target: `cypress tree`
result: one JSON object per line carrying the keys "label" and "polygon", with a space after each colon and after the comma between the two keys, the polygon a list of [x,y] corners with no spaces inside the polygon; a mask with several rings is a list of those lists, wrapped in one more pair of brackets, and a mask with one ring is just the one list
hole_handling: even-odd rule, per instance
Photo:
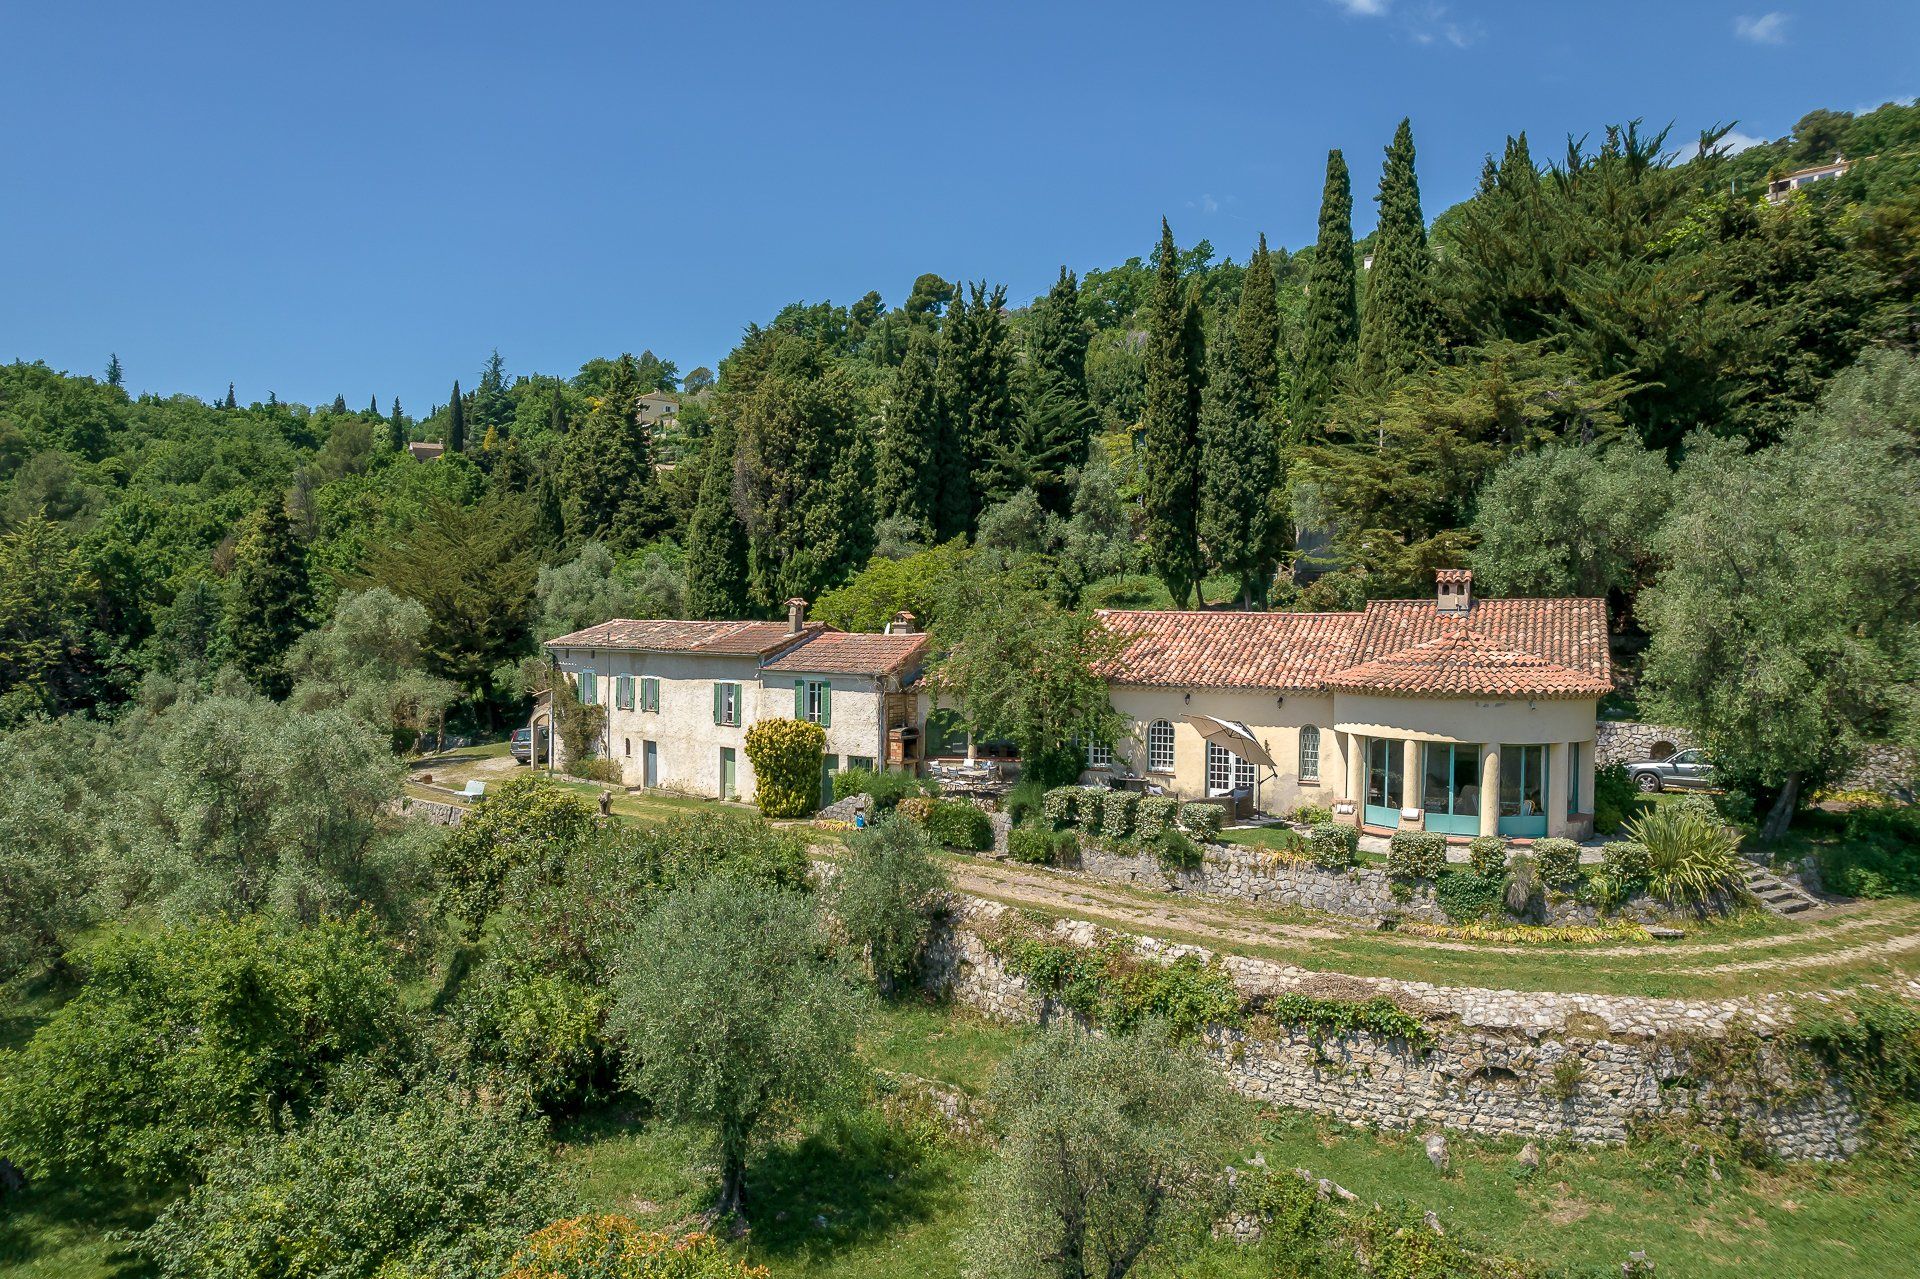
{"label": "cypress tree", "polygon": [[331,411],[337,414],[344,415],[349,411],[343,394],[337,394],[332,406]]}
{"label": "cypress tree", "polygon": [[123,368],[116,353],[111,353],[106,370],[106,384],[115,388],[121,388],[123,384]]}
{"label": "cypress tree", "polygon": [[1014,359],[1011,338],[1002,312],[1005,300],[1004,286],[969,285],[965,295],[957,294],[942,325],[938,376],[945,427],[940,448],[940,495],[936,533],[941,540],[972,532],[986,492],[986,463],[1011,441],[1015,421],[1012,382]]}
{"label": "cypress tree", "polygon": [[552,388],[548,417],[548,429],[556,435],[564,435],[568,428],[568,421],[564,393],[557,381]]}
{"label": "cypress tree", "polygon": [[1415,153],[1409,120],[1403,118],[1387,151],[1377,200],[1380,207],[1357,352],[1357,373],[1369,387],[1385,388],[1433,360],[1437,352],[1437,329],[1434,312],[1429,252],[1415,169]]}
{"label": "cypress tree", "polygon": [[639,366],[633,356],[623,354],[614,364],[607,387],[582,426],[567,437],[562,465],[568,535],[575,540],[604,540],[617,551],[630,550],[656,531],[659,521],[654,489],[650,430],[639,418],[638,398],[642,392]]}
{"label": "cypress tree", "polygon": [[[1269,534],[1277,456],[1267,402],[1263,402],[1246,352],[1223,316],[1208,347],[1208,378],[1199,420],[1201,491],[1199,530],[1212,565],[1238,579],[1242,607],[1264,600],[1272,572],[1272,539]],[[1246,321],[1247,297],[1244,293],[1235,331]]]}
{"label": "cypress tree", "polygon": [[1296,437],[1310,428],[1344,379],[1353,361],[1359,330],[1352,225],[1352,200],[1349,174],[1342,153],[1337,149],[1329,151],[1315,254],[1309,274],[1307,304],[1303,324],[1301,353],[1292,388],[1291,414]]}
{"label": "cypress tree", "polygon": [[883,517],[899,516],[910,520],[930,535],[939,523],[942,485],[941,456],[945,426],[938,388],[937,340],[929,327],[917,325],[911,329],[902,363],[895,374],[887,421],[879,442],[876,481],[876,506]]}
{"label": "cypress tree", "polygon": [[391,413],[388,419],[388,442],[396,452],[406,449],[409,437],[409,432],[403,415],[400,401],[397,396],[393,400]]}
{"label": "cypress tree", "polygon": [[237,407],[234,384],[230,381],[223,407],[229,409],[233,409]]}
{"label": "cypress tree", "polygon": [[382,416],[378,406],[377,397],[377,395],[371,395],[368,408],[365,412],[368,418],[378,421]]}
{"label": "cypress tree", "polygon": [[1244,276],[1240,301],[1233,325],[1233,338],[1237,345],[1239,360],[1250,382],[1261,417],[1270,426],[1281,420],[1282,399],[1279,354],[1281,327],[1273,265],[1265,237],[1262,233]]}
{"label": "cypress tree", "polygon": [[282,659],[305,627],[305,614],[310,600],[310,585],[304,551],[296,540],[283,503],[276,495],[254,512],[242,526],[235,547],[233,568],[228,584],[226,618],[228,640],[237,665],[255,687],[269,696],[284,697],[291,687]]}
{"label": "cypress tree", "polygon": [[688,614],[691,618],[717,620],[743,617],[747,611],[747,536],[731,505],[735,463],[735,431],[730,421],[721,421],[709,440],[698,498],[688,526],[686,565]]}
{"label": "cypress tree", "polygon": [[449,408],[450,412],[446,448],[449,453],[463,452],[465,448],[466,434],[465,407],[457,378],[454,383]]}
{"label": "cypress tree", "polygon": [[993,460],[994,487],[1001,494],[1032,486],[1044,507],[1065,516],[1071,501],[1067,473],[1084,465],[1097,418],[1086,389],[1086,355],[1092,332],[1081,314],[1077,278],[1063,266],[1058,279],[1047,295],[1034,304],[1027,328],[1028,358],[1022,374],[1018,425],[1014,436]]}
{"label": "cypress tree", "polygon": [[1149,309],[1141,454],[1145,539],[1150,565],[1166,586],[1176,606],[1184,607],[1201,575],[1197,528],[1199,493],[1198,409],[1203,376],[1198,299],[1181,285],[1178,252],[1165,218],[1156,258],[1156,276]]}

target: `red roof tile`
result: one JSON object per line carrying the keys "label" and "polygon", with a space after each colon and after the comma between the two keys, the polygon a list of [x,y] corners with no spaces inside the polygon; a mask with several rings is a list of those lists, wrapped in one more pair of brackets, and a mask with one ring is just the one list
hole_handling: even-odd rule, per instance
{"label": "red roof tile", "polygon": [[918,664],[929,643],[926,634],[892,634],[825,632],[783,652],[764,667],[767,671],[782,672],[864,674],[878,676],[900,673]]}
{"label": "red roof tile", "polygon": [[1602,695],[1612,684],[1604,601],[1597,599],[1476,599],[1465,616],[1441,614],[1432,599],[1370,602],[1364,612],[1306,614],[1268,613],[1102,611],[1103,623],[1129,638],[1119,658],[1105,673],[1113,682],[1126,685],[1277,689],[1339,688],[1419,695],[1584,697]]}
{"label": "red roof tile", "polygon": [[730,621],[642,620],[615,619],[550,640],[548,647],[563,647],[745,656],[767,656],[826,630],[822,623],[807,623],[799,637],[791,633],[786,622],[760,621],[752,622]]}

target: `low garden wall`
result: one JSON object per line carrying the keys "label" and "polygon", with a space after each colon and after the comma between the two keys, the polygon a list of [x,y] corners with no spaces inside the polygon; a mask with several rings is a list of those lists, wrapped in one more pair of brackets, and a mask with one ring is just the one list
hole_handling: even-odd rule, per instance
{"label": "low garden wall", "polygon": [[[1258,1100],[1388,1129],[1449,1128],[1487,1137],[1564,1138],[1583,1145],[1623,1142],[1636,1125],[1671,1118],[1734,1123],[1786,1159],[1839,1159],[1857,1150],[1863,1139],[1863,1118],[1842,1086],[1777,1040],[1791,1026],[1792,1010],[1780,999],[1694,1001],[1462,988],[1311,972],[1269,961],[1223,955],[1220,959],[1250,1013],[1244,1026],[1213,1026],[1205,1032],[1206,1050],[1235,1090]],[[927,985],[999,1021],[1039,1024],[1069,1012],[1010,969],[1001,956],[1004,939],[1020,928],[1040,929],[1047,941],[1094,948],[1111,936],[1082,921],[1057,921],[1043,929],[1000,903],[961,898],[928,947]],[[1259,1011],[1283,1007],[1286,996],[1303,996],[1320,1006],[1384,998],[1425,1026],[1425,1046],[1356,1029],[1316,1031]],[[1184,954],[1211,959],[1210,951],[1148,938],[1125,938],[1138,957],[1168,961]]]}
{"label": "low garden wall", "polygon": [[[1448,923],[1431,882],[1415,881],[1404,885],[1396,897],[1392,879],[1378,867],[1358,866],[1338,872],[1241,845],[1204,844],[1201,865],[1195,870],[1166,871],[1151,856],[1121,853],[1082,837],[1078,871],[1100,880],[1224,899],[1303,908],[1347,918],[1378,920],[1392,917],[1439,925]],[[1549,894],[1544,903],[1544,922],[1551,925],[1595,924],[1601,921],[1598,908],[1564,895]],[[1643,896],[1627,901],[1613,916],[1651,922],[1662,914],[1659,904]]]}
{"label": "low garden wall", "polygon": [[[1650,759],[1657,745],[1666,744],[1678,751],[1698,745],[1691,735],[1679,727],[1630,721],[1601,721],[1596,724],[1595,763],[1599,766]],[[1888,742],[1867,745],[1858,763],[1835,788],[1849,790],[1872,790],[1884,793],[1920,789],[1920,755]]]}

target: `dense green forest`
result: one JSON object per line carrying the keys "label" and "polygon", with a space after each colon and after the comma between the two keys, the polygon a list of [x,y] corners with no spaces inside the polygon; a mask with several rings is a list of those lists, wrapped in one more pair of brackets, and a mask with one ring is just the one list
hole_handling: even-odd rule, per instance
{"label": "dense green forest", "polygon": [[[125,394],[117,356],[99,380],[20,362],[0,370],[0,722],[175,697],[229,670],[276,698],[295,688],[301,638],[329,624],[339,600],[376,588],[422,609],[423,684],[395,711],[394,730],[499,725],[526,690],[522,664],[542,638],[609,615],[765,616],[798,594],[840,625],[873,625],[904,603],[932,616],[955,571],[1009,574],[1052,606],[1354,607],[1368,598],[1425,594],[1433,568],[1471,564],[1495,593],[1603,592],[1631,649],[1651,630],[1643,597],[1665,565],[1657,529],[1694,457],[1766,456],[1861,353],[1909,351],[1920,338],[1920,108],[1891,104],[1864,115],[1814,111],[1786,139],[1726,155],[1715,134],[1685,144],[1632,123],[1543,159],[1522,136],[1487,160],[1476,195],[1429,222],[1422,207],[1414,132],[1403,122],[1378,163],[1376,230],[1356,243],[1352,208],[1375,164],[1329,154],[1317,242],[1290,252],[1258,240],[1243,264],[1162,228],[1150,254],[1059,280],[1027,306],[1010,306],[1004,286],[922,275],[898,307],[871,291],[849,305],[797,302],[747,329],[715,374],[645,354],[591,359],[572,376],[512,375],[496,351],[465,390],[417,418],[397,403],[319,406]],[[1860,159],[1848,174],[1770,204],[1767,177],[1838,152]],[[659,425],[637,403],[650,390],[676,393],[681,410]],[[416,462],[405,444],[444,442],[439,459]]]}

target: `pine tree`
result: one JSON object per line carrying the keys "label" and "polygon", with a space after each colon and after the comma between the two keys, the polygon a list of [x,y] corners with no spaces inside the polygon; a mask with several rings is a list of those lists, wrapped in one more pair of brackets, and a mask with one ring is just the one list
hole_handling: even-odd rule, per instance
{"label": "pine tree", "polygon": [[1438,342],[1431,281],[1431,264],[1415,169],[1415,153],[1409,120],[1403,118],[1387,151],[1377,200],[1380,207],[1357,352],[1357,374],[1369,388],[1386,388],[1436,358]]}
{"label": "pine tree", "polygon": [[939,523],[942,474],[940,469],[945,420],[941,408],[938,379],[938,340],[927,326],[913,326],[889,399],[887,420],[879,442],[876,470],[876,506],[881,517],[899,516],[912,521],[930,537]]}
{"label": "pine tree", "polygon": [[107,385],[116,388],[121,388],[123,384],[123,369],[116,352],[110,354],[105,376]]}
{"label": "pine tree", "polygon": [[1198,298],[1181,284],[1178,251],[1165,218],[1156,258],[1156,276],[1149,308],[1141,460],[1146,549],[1152,569],[1166,585],[1176,606],[1184,607],[1201,575],[1197,530],[1199,491],[1198,408],[1203,377]]}
{"label": "pine tree", "polygon": [[1004,315],[1005,287],[979,283],[957,294],[942,324],[938,377],[945,427],[939,452],[940,495],[936,533],[941,540],[972,532],[986,492],[985,462],[1010,441],[1015,420],[1012,387],[1014,353]]}
{"label": "pine tree", "polygon": [[348,411],[347,403],[344,398],[344,394],[337,394],[330,411],[336,414],[345,415]]}
{"label": "pine tree", "polygon": [[284,655],[305,628],[310,586],[304,550],[296,540],[282,500],[275,495],[254,512],[242,526],[235,546],[233,569],[228,582],[226,616],[227,638],[237,665],[255,687],[272,697],[284,697],[291,686],[283,664]]}
{"label": "pine tree", "polygon": [[1352,200],[1349,175],[1342,153],[1337,149],[1329,151],[1314,259],[1309,274],[1300,358],[1295,374],[1291,399],[1292,433],[1297,440],[1309,431],[1349,371],[1358,341],[1359,325],[1352,231]]}
{"label": "pine tree", "polygon": [[234,383],[230,381],[223,407],[227,409],[233,409],[237,408]]}
{"label": "pine tree", "polygon": [[582,426],[567,437],[562,465],[568,536],[575,540],[602,540],[618,551],[630,550],[659,530],[659,514],[653,481],[652,446],[648,427],[639,419],[638,398],[641,393],[640,369],[633,356],[624,354],[615,363],[607,386]]}
{"label": "pine tree", "polygon": [[1281,325],[1272,257],[1262,233],[1243,279],[1241,297],[1233,327],[1233,337],[1238,346],[1238,354],[1254,392],[1263,419],[1270,427],[1282,419],[1282,398],[1280,358]]}
{"label": "pine tree", "polygon": [[391,415],[388,420],[388,438],[390,446],[396,451],[405,450],[408,444],[409,432],[402,411],[401,404],[397,396],[393,399]]}
{"label": "pine tree", "polygon": [[552,387],[548,415],[548,428],[554,435],[564,435],[568,428],[568,419],[563,389],[557,381]]}
{"label": "pine tree", "polygon": [[[1238,578],[1242,607],[1264,600],[1274,564],[1269,530],[1278,453],[1267,406],[1261,399],[1247,355],[1223,316],[1208,347],[1208,379],[1199,421],[1201,490],[1199,530],[1213,566]],[[1248,295],[1244,293],[1234,330],[1247,322]]]}
{"label": "pine tree", "polygon": [[448,453],[459,453],[464,451],[466,442],[466,429],[465,404],[457,378],[454,383],[449,408],[449,420],[446,447]]}
{"label": "pine tree", "polygon": [[688,526],[686,562],[688,616],[699,619],[731,619],[745,616],[748,610],[747,535],[732,506],[732,492],[735,467],[735,431],[730,421],[717,425],[706,447],[705,466],[697,502]]}
{"label": "pine tree", "polygon": [[1032,308],[1027,329],[1028,358],[1021,377],[1020,414],[1014,437],[991,459],[995,493],[1004,495],[1031,486],[1047,509],[1064,516],[1072,500],[1067,475],[1084,464],[1097,417],[1087,393],[1086,358],[1091,332],[1081,313],[1077,278],[1062,266],[1057,283]]}
{"label": "pine tree", "polygon": [[484,368],[480,381],[472,396],[469,430],[482,436],[491,428],[504,433],[512,421],[513,409],[511,400],[507,393],[503,359],[495,348]]}

